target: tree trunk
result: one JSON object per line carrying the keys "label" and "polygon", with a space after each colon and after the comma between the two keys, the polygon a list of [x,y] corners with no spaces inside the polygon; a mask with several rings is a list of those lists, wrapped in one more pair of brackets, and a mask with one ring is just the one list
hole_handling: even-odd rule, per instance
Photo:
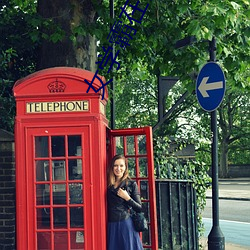
{"label": "tree trunk", "polygon": [[219,177],[222,178],[227,178],[228,176],[228,145],[226,141],[224,140],[223,139],[220,145],[220,159],[219,163],[220,161],[219,168]]}
{"label": "tree trunk", "polygon": [[49,28],[45,27],[41,30],[43,33],[51,37],[52,34],[55,34],[55,29],[60,28],[64,35],[60,41],[54,42],[49,39],[43,39],[38,54],[39,54],[37,68],[41,69],[58,66],[66,66],[82,68],[94,72],[96,69],[97,54],[96,49],[96,37],[89,34],[79,33],[72,36],[74,34],[73,30],[77,27],[81,26],[81,30],[85,30],[87,26],[96,22],[96,12],[91,0],[38,0],[38,14],[44,18],[44,19],[53,20],[54,27],[49,26]]}

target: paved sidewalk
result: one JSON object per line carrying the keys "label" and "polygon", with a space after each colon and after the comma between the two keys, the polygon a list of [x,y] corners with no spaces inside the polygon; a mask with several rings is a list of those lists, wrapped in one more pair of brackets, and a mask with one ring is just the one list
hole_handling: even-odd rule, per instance
{"label": "paved sidewalk", "polygon": [[[236,178],[234,179],[220,179],[219,182],[219,199],[225,199],[244,200],[250,200],[250,188],[246,189],[245,186],[246,185],[250,187],[250,178]],[[239,188],[237,190],[229,189],[222,189],[221,190],[220,185],[223,186],[227,184],[236,184],[240,187],[242,186],[242,188]],[[212,186],[211,188],[207,190],[206,195],[207,198],[212,198]]]}
{"label": "paved sidewalk", "polygon": [[[237,245],[230,243],[225,243],[225,250],[250,250],[250,248],[249,247],[245,247]],[[200,243],[202,246],[202,250],[208,250],[207,240],[208,239],[204,237],[204,238],[201,239]]]}
{"label": "paved sidewalk", "polygon": [[[219,199],[238,200],[245,200],[250,201],[250,178],[237,178],[233,179],[220,179],[219,182]],[[250,250],[250,247],[246,247],[225,242],[225,250]],[[203,237],[200,242],[203,248],[201,249],[205,250],[208,250],[208,246],[207,239],[206,237]],[[228,188],[221,188],[228,184],[236,185],[238,186],[237,190],[232,189]],[[212,186],[211,188],[207,190],[206,195],[207,198],[212,198]],[[245,187],[247,186],[248,188]]]}

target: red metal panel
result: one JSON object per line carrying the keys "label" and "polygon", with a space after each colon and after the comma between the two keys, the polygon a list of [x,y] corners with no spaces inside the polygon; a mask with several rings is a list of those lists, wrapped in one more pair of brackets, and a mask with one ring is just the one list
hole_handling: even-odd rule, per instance
{"label": "red metal panel", "polygon": [[[34,172],[34,136],[71,135],[69,134],[83,133],[85,152],[87,152],[84,165],[87,168],[86,173],[89,177],[84,180],[87,192],[84,198],[86,202],[88,209],[86,209],[85,220],[88,230],[85,230],[85,250],[106,250],[106,229],[106,215],[105,191],[106,189],[106,139],[106,124],[100,123],[100,119],[96,119],[88,125],[81,125],[76,121],[71,121],[71,125],[76,125],[73,127],[66,127],[63,123],[48,127],[45,120],[38,126],[37,122],[34,128],[21,126],[15,130],[18,131],[22,130],[22,134],[17,141],[17,145],[26,145],[18,148],[17,160],[20,164],[16,165],[20,167],[17,171],[17,184],[20,188],[17,188],[17,205],[20,204],[17,208],[17,250],[36,250],[36,238],[35,231],[36,225],[35,196],[34,192],[36,184]],[[43,239],[51,250],[54,242],[53,237],[50,240],[48,235]],[[68,241],[72,240],[70,234],[67,234]],[[89,128],[88,132],[83,132],[86,127]],[[50,218],[53,220],[53,213]],[[60,244],[60,249],[64,249]],[[51,148],[50,143],[48,148]]]}
{"label": "red metal panel", "polygon": [[[69,95],[76,96],[81,92],[85,94],[89,86],[84,80],[86,79],[89,82],[91,82],[95,74],[95,73],[85,70],[79,68],[67,67],[56,67],[38,71],[24,78],[19,80],[15,83],[13,91],[15,97],[23,97],[27,98],[34,97],[40,97],[44,96],[48,99],[48,93],[53,91],[52,95],[59,97],[61,96],[62,92]],[[97,89],[101,87],[102,85],[99,80],[95,79],[93,82],[93,86]],[[51,90],[49,84],[55,83],[57,89]],[[107,92],[107,88],[105,86],[105,99],[109,98],[108,97]],[[105,77],[99,76],[101,80],[105,83]],[[95,93],[90,87],[89,94]],[[97,95],[102,94],[102,89]],[[64,82],[67,86],[63,86]]]}
{"label": "red metal panel", "polygon": [[[136,174],[135,178],[140,190],[140,181],[148,181],[149,191],[149,196],[148,200],[143,200],[143,202],[149,202],[150,210],[150,220],[149,224],[150,232],[149,236],[150,238],[150,243],[144,245],[144,249],[158,250],[158,241],[157,226],[156,203],[155,181],[154,174],[153,148],[152,137],[152,127],[145,127],[141,128],[131,128],[127,129],[109,130],[108,134],[110,138],[111,149],[110,147],[111,152],[110,157],[114,156],[116,153],[116,137],[123,137],[123,153],[127,159],[135,158],[135,162],[136,168],[135,170]],[[141,176],[139,167],[140,165],[138,160],[143,159],[146,157],[147,158],[148,168],[148,176],[145,177]],[[146,154],[139,154],[139,147],[137,137],[141,135],[146,135]],[[126,141],[128,136],[134,136],[134,148],[135,152],[134,155],[129,153],[128,150]]]}
{"label": "red metal panel", "polygon": [[[41,159],[35,155],[34,141],[36,136],[50,136],[60,135],[64,137],[66,142],[65,149],[67,153],[67,136],[77,133],[81,134],[86,154],[83,158],[86,180],[84,178],[85,192],[84,199],[87,203],[83,205],[86,211],[84,217],[86,225],[84,246],[84,250],[106,250],[106,160],[106,130],[108,122],[105,115],[105,108],[108,96],[106,86],[104,98],[102,101],[102,91],[95,93],[92,89],[87,93],[88,86],[84,80],[91,82],[94,73],[80,69],[65,67],[60,67],[42,70],[16,82],[13,90],[16,101],[17,114],[15,128],[16,168],[17,244],[17,250],[37,250],[36,241],[40,240],[45,244],[45,248],[52,250],[55,243],[57,249],[68,250],[76,240],[78,229],[69,227],[70,208],[75,206],[66,201],[66,204],[53,204],[53,193],[51,189],[53,182],[36,180],[36,174],[34,170],[35,162]],[[53,208],[66,207],[66,228],[53,228],[54,213],[50,214],[50,221],[46,228],[42,228],[42,222],[37,222],[37,216],[41,216],[44,208],[51,212]],[[67,101],[71,105],[79,101],[88,104],[88,108],[77,112],[70,110],[51,110],[51,105],[66,105]],[[48,203],[43,206],[37,202],[36,194],[41,196],[41,188],[35,189],[40,185],[50,184]],[[66,178],[65,183],[66,187],[65,194],[69,198],[70,191],[67,185],[75,182],[69,179],[67,159],[73,159],[65,155]],[[53,159],[51,150],[52,146],[49,139],[48,146],[51,152],[48,160],[51,164]],[[95,80],[93,86],[97,88],[101,87],[101,82]],[[49,167],[50,175],[52,177],[52,167]],[[44,113],[44,104],[48,108]],[[105,79],[100,77],[104,84]],[[34,104],[35,109],[30,108]],[[64,184],[60,181],[56,184]]]}
{"label": "red metal panel", "polygon": [[[48,136],[49,139],[52,136],[62,136],[66,139],[65,148],[67,151],[67,137],[66,135],[83,134],[86,128],[68,128],[68,132],[65,136],[64,128],[47,128],[28,129],[27,144],[30,154],[27,166],[28,184],[27,188],[28,198],[29,196],[28,205],[28,210],[30,221],[28,228],[28,235],[29,239],[28,241],[29,247],[26,249],[36,249],[36,232],[40,234],[43,232],[47,232],[47,238],[41,239],[45,241],[41,243],[39,249],[45,247],[49,247],[50,249],[54,249],[58,248],[60,243],[60,249],[71,250],[70,245],[72,233],[70,232],[76,232],[76,230],[84,230],[84,228],[78,228],[76,229],[69,227],[70,223],[69,219],[70,215],[69,210],[74,207],[78,207],[81,205],[69,205],[69,200],[65,198],[66,202],[63,207],[67,208],[67,216],[66,220],[68,226],[63,228],[58,229],[54,227],[53,228],[54,214],[51,212],[53,207],[57,205],[53,205],[52,197],[52,193],[54,195],[52,188],[50,188],[50,205],[46,206],[50,213],[50,228],[43,228],[39,229],[36,222],[37,218],[37,214],[36,209],[41,209],[45,206],[43,205],[36,204],[36,194],[35,190],[37,185],[47,185],[42,183],[47,183],[51,185],[51,186],[55,184],[50,184],[52,180],[52,168],[50,168],[50,181],[48,182],[40,181],[36,180],[35,167],[35,159],[39,161],[43,159],[35,156],[35,151],[34,140],[35,136]],[[66,197],[69,197],[69,187],[68,183],[82,183],[78,181],[69,180],[68,176],[67,163],[66,166],[66,176],[65,181],[55,182],[66,186]],[[88,192],[89,189],[85,189],[88,191],[84,192],[84,199],[87,203],[86,212],[92,209],[87,207],[92,204],[88,201],[90,196]],[[45,159],[51,162],[53,158],[51,158],[51,140],[49,140],[49,158]],[[88,222],[88,217],[84,221],[89,224],[88,229],[91,235],[92,227],[92,221]],[[86,171],[84,180],[83,184],[90,182],[88,175],[88,171]],[[86,161],[89,157],[88,148],[84,148],[85,156]],[[68,157],[66,154],[64,157],[54,158],[56,160],[65,159],[66,164]],[[64,233],[66,235],[61,238],[59,232]],[[56,237],[52,237],[55,232],[58,232]],[[89,138],[88,137],[88,133],[85,132],[85,137]],[[87,141],[83,141],[85,142],[81,145],[85,145]],[[77,249],[80,247],[76,246],[73,248]],[[70,159],[75,159],[72,155]],[[46,244],[45,240],[46,241],[51,243]],[[83,165],[87,165],[85,161]],[[81,206],[85,209],[85,205]],[[59,208],[62,205],[58,205]],[[56,244],[56,247],[53,246]],[[57,243],[57,241],[61,241]]]}
{"label": "red metal panel", "polygon": [[154,220],[151,220],[152,232],[151,236],[152,238],[152,249],[158,249],[158,232],[157,228],[156,201],[156,197],[155,184],[154,179],[155,181],[154,174],[154,167],[153,148],[153,140],[152,129],[150,128],[151,129],[147,128],[145,132],[146,132],[147,144],[146,143],[148,158],[148,162],[149,166],[153,166],[149,169],[149,177],[152,183],[150,191],[150,200],[154,202],[151,202],[151,204],[152,211],[151,212],[151,218]]}
{"label": "red metal panel", "polygon": [[25,147],[21,145],[25,145],[25,137],[24,128],[20,122],[20,121],[16,119],[15,128],[15,146],[16,168],[16,222],[16,231],[20,233],[16,234],[17,249],[28,249],[27,243],[27,198],[26,189],[27,183],[26,178],[25,159],[26,161]]}

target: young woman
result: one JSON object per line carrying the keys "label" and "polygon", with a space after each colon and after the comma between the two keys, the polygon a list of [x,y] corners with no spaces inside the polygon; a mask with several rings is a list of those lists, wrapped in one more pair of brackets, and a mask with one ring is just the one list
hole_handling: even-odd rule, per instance
{"label": "young woman", "polygon": [[135,211],[140,212],[142,208],[140,196],[136,182],[131,180],[129,176],[128,170],[128,166],[127,161],[125,157],[121,155],[116,155],[112,160],[110,165],[108,169],[108,187],[107,191],[108,213],[108,250],[143,250],[142,243],[138,232],[135,231],[132,220],[130,216],[130,207]]}

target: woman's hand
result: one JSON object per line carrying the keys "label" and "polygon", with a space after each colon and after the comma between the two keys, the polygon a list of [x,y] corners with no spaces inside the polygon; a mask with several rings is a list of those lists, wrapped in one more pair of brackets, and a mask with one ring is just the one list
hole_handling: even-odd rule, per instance
{"label": "woman's hand", "polygon": [[126,190],[124,190],[121,188],[119,188],[117,192],[117,195],[123,199],[127,201],[129,201],[131,198]]}

